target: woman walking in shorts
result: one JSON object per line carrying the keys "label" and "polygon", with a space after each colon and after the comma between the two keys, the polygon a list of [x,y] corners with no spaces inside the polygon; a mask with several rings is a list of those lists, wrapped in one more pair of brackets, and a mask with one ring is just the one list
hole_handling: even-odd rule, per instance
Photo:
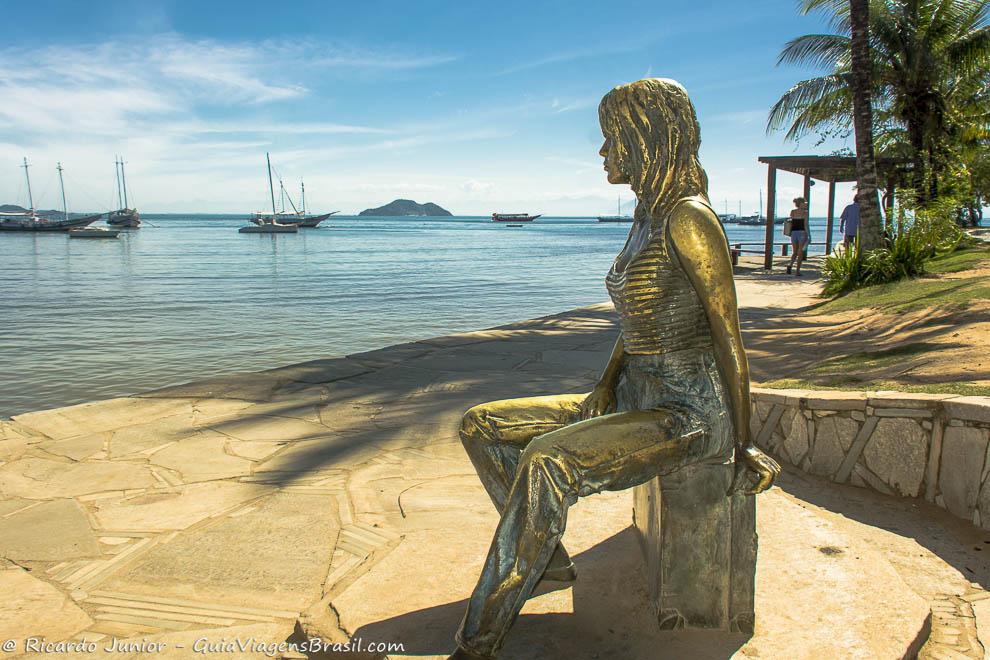
{"label": "woman walking in shorts", "polygon": [[808,224],[808,214],[807,201],[802,196],[793,200],[795,208],[790,211],[791,228],[790,237],[792,248],[791,258],[786,270],[787,274],[791,274],[796,261],[796,276],[802,276],[801,269],[804,258],[804,251],[809,241]]}

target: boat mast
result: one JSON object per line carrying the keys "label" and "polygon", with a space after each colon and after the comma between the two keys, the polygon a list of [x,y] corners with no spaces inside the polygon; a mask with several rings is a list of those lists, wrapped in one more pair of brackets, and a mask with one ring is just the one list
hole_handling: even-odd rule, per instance
{"label": "boat mast", "polygon": [[120,171],[120,161],[119,156],[115,156],[115,167],[116,179],[118,190],[118,209],[123,209],[123,199],[121,190]]}
{"label": "boat mast", "polygon": [[31,212],[33,213],[35,209],[34,208],[33,198],[28,171],[28,162],[25,156],[23,159],[23,167],[25,171],[25,174],[27,186],[27,190],[29,197],[29,203]]}
{"label": "boat mast", "polygon": [[272,206],[273,213],[272,220],[272,224],[276,223],[277,214],[275,204],[272,175],[271,170],[270,160],[270,156],[268,152],[266,152],[266,158],[268,169],[268,175],[270,186],[270,191]]}
{"label": "boat mast", "polygon": [[68,219],[67,212],[67,208],[65,196],[63,174],[62,176],[63,169],[60,162],[57,163],[57,168],[60,184],[61,194],[63,206],[63,218],[66,222]]}
{"label": "boat mast", "polygon": [[124,208],[127,209],[128,205],[126,185],[126,180],[124,168],[124,162],[122,156],[120,158],[120,169],[121,181],[123,186],[123,190]]}
{"label": "boat mast", "polygon": [[301,179],[301,212],[304,216],[305,212],[305,189],[303,180]]}

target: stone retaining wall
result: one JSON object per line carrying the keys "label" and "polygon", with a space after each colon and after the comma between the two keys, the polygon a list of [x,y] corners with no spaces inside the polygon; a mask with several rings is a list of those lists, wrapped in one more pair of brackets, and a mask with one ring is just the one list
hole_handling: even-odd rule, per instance
{"label": "stone retaining wall", "polygon": [[990,397],[877,392],[873,393],[833,391],[780,390],[753,388],[752,431],[756,444],[787,463],[809,473],[892,495],[921,497],[982,528],[990,529],[990,457]]}

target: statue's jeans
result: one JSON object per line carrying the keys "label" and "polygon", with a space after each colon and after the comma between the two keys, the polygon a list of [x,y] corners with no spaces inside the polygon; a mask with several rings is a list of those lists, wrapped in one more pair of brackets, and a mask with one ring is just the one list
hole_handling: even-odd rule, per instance
{"label": "statue's jeans", "polygon": [[465,414],[460,437],[501,517],[485,563],[457,637],[458,645],[479,655],[494,657],[500,649],[508,631],[553,556],[565,528],[567,509],[577,498],[605,490],[624,490],[696,462],[732,461],[734,442],[728,400],[711,350],[696,350],[660,355],[626,355],[616,389],[617,413],[581,421],[579,408],[586,394],[532,397],[491,402],[474,407]]}

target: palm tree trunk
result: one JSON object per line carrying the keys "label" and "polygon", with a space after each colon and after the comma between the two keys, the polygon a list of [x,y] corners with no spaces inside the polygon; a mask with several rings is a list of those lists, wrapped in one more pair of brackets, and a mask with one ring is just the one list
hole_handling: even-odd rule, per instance
{"label": "palm tree trunk", "polygon": [[924,203],[927,198],[926,188],[927,184],[927,166],[923,122],[913,113],[906,122],[911,151],[913,171],[913,186],[919,202]]}
{"label": "palm tree trunk", "polygon": [[860,245],[862,250],[870,250],[880,246],[882,224],[877,197],[877,176],[873,142],[872,123],[871,73],[872,69],[869,39],[869,0],[849,0],[851,31],[851,64],[856,152],[856,164],[858,187],[856,198],[860,208]]}

